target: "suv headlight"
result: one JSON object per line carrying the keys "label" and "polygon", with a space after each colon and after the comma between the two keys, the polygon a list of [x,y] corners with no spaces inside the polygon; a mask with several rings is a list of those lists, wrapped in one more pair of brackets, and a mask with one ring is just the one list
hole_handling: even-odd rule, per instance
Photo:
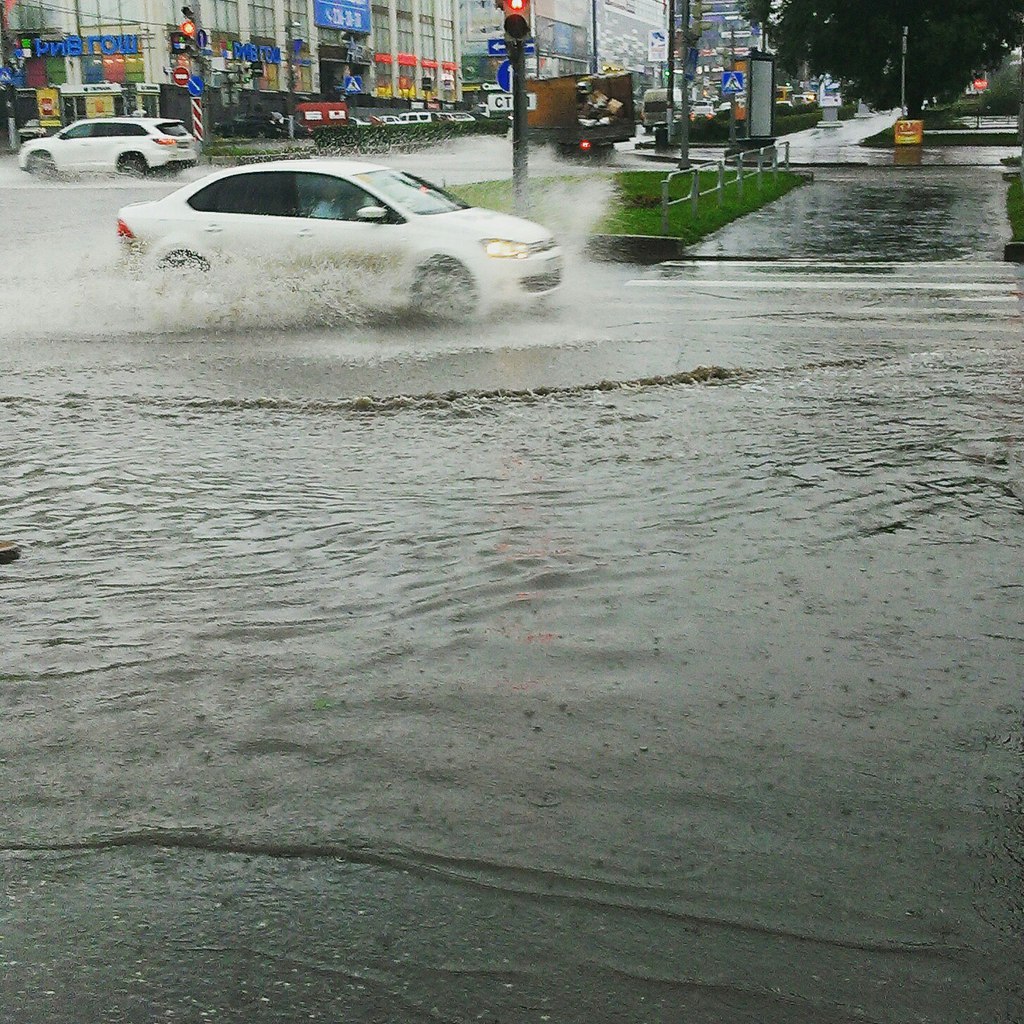
{"label": "suv headlight", "polygon": [[488,256],[496,258],[526,258],[529,254],[531,248],[528,244],[505,239],[486,239],[483,243]]}

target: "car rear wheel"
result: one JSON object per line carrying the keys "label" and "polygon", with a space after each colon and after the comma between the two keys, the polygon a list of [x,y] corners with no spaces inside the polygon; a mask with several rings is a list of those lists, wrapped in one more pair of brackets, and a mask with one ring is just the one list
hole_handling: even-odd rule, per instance
{"label": "car rear wheel", "polygon": [[141,178],[148,172],[148,165],[145,159],[141,154],[131,153],[124,154],[118,159],[117,166],[118,172],[132,177]]}
{"label": "car rear wheel", "polygon": [[210,268],[210,263],[205,257],[191,250],[179,249],[167,253],[158,263],[159,268],[165,270],[190,270],[202,272],[207,272]]}
{"label": "car rear wheel", "polygon": [[435,257],[421,268],[414,283],[411,296],[414,309],[430,317],[459,320],[469,319],[476,311],[478,306],[477,290],[471,274],[465,266],[452,257]]}
{"label": "car rear wheel", "polygon": [[49,153],[34,153],[28,158],[27,167],[30,174],[44,178],[52,178],[56,176],[56,166],[52,157]]}

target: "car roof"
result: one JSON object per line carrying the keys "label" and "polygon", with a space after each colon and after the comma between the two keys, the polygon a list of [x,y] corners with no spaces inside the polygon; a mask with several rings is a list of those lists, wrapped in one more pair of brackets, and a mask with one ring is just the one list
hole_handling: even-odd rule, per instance
{"label": "car roof", "polygon": [[231,168],[218,174],[217,177],[231,175],[241,172],[258,172],[287,170],[312,171],[345,175],[351,175],[391,169],[385,165],[367,162],[332,158],[317,158],[268,161]]}
{"label": "car roof", "polygon": [[168,117],[142,117],[120,116],[113,116],[109,117],[83,118],[72,123],[106,123],[110,122],[119,123],[132,123],[148,125],[171,122],[178,123],[183,123],[180,118]]}

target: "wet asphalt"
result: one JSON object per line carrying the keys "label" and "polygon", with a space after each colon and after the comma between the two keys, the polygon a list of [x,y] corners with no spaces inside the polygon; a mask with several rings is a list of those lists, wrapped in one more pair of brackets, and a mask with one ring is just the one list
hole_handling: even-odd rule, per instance
{"label": "wet asphalt", "polygon": [[118,205],[165,189],[160,183],[37,186],[0,174],[2,201],[25,243],[0,292],[0,533],[23,544],[22,560],[0,569],[6,644],[0,671],[0,1022],[164,1021],[1007,1022],[1024,1020],[1021,975],[1024,438],[1021,276],[997,258],[1007,234],[998,168],[822,168],[813,183],[703,243],[692,259],[651,269],[589,263],[581,254],[589,220],[602,201],[600,176],[555,201],[571,257],[566,293],[554,308],[466,325],[423,325],[389,309],[371,280],[294,279],[252,261],[203,280],[126,279],[116,266],[111,226]]}

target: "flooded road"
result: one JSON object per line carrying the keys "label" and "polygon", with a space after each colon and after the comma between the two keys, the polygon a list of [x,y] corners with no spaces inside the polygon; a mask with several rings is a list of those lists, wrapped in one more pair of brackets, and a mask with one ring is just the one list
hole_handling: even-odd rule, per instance
{"label": "flooded road", "polygon": [[[162,184],[10,188],[1,196],[26,244],[0,295],[0,535],[23,544],[23,559],[0,570],[6,641],[0,672],[3,909],[0,915],[0,1022],[268,1021],[731,1022],[1006,1022],[1024,1020],[1019,964],[1022,868],[1024,463],[1022,294],[1019,270],[994,261],[1002,236],[999,176],[942,170],[911,180],[901,168],[827,177],[705,244],[698,259],[648,270],[573,260],[565,297],[547,313],[468,325],[423,325],[367,301],[373,282],[291,281],[230,268],[207,279],[127,279],[115,269],[112,210]],[[593,181],[562,229],[578,251],[602,184]],[[781,260],[736,260],[744,236]]]}

